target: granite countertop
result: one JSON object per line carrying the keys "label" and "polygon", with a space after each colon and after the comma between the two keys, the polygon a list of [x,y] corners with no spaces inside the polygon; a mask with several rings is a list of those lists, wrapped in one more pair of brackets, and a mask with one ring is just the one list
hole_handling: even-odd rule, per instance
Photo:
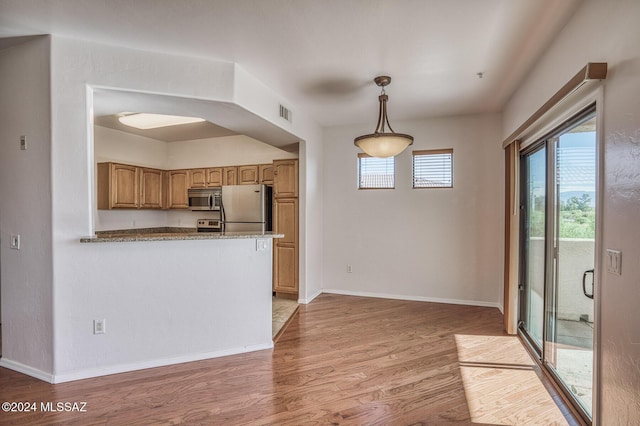
{"label": "granite countertop", "polygon": [[152,241],[187,240],[239,239],[272,238],[283,238],[284,235],[271,232],[207,232],[197,232],[197,228],[167,227],[160,227],[156,228],[146,228],[104,231],[96,231],[96,236],[84,237],[80,239],[80,243],[119,242]]}

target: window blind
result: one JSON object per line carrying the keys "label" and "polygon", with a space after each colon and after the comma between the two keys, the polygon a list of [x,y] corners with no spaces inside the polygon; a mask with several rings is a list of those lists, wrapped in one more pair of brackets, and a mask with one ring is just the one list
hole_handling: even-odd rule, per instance
{"label": "window blind", "polygon": [[412,155],[413,159],[413,188],[449,188],[453,187],[453,149],[443,149],[441,150],[431,150],[413,151]]}
{"label": "window blind", "polygon": [[358,189],[393,189],[395,186],[395,157],[382,158],[372,157],[366,154],[360,153],[358,156]]}

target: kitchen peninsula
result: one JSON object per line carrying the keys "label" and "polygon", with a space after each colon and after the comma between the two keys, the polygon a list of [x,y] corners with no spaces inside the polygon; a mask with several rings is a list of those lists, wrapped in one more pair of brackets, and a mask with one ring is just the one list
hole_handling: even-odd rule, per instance
{"label": "kitchen peninsula", "polygon": [[[59,373],[61,381],[65,381],[192,361],[272,348],[272,292],[273,242],[284,235],[276,233],[244,232],[196,232],[195,228],[157,227],[153,228],[110,231],[99,231],[93,236],[80,239],[77,249],[82,251],[92,274],[80,276],[80,281],[98,282],[92,287],[90,299],[86,289],[79,287],[74,295],[80,304],[87,300],[97,301],[85,307],[86,313],[79,320],[83,327],[83,340],[93,354],[80,369],[71,374]],[[106,331],[102,334],[88,327],[96,320],[102,320]]]}
{"label": "kitchen peninsula", "polygon": [[[121,242],[148,241],[194,240],[213,240],[236,239],[254,239],[259,240],[266,239],[283,238],[285,234],[280,234],[272,232],[199,232],[195,228],[169,227],[159,227],[155,228],[147,228],[104,231],[97,231],[93,237],[84,237],[80,239],[80,243],[98,243]],[[266,242],[260,242],[264,245],[261,247],[266,247]],[[260,244],[256,241],[256,248]]]}

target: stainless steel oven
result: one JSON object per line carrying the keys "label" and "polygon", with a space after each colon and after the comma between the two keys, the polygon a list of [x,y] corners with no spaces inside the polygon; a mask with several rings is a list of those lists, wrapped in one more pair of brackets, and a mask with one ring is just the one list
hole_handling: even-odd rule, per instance
{"label": "stainless steel oven", "polygon": [[222,224],[221,220],[217,219],[197,219],[197,232],[222,232]]}

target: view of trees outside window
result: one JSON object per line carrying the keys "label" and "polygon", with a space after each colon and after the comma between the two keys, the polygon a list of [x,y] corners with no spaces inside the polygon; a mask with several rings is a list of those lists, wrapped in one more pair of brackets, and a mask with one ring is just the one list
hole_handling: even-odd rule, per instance
{"label": "view of trees outside window", "polygon": [[[563,149],[562,143],[558,149],[559,176],[557,181],[562,184],[563,190],[560,194],[560,238],[574,238],[595,239],[595,194],[592,190],[595,186],[595,141],[594,132],[575,132],[562,135],[563,141],[567,142],[571,149]],[[545,224],[544,199],[543,193],[538,195],[533,192],[533,209],[530,224],[530,236],[535,237],[543,237]],[[537,166],[544,173],[543,163]]]}

